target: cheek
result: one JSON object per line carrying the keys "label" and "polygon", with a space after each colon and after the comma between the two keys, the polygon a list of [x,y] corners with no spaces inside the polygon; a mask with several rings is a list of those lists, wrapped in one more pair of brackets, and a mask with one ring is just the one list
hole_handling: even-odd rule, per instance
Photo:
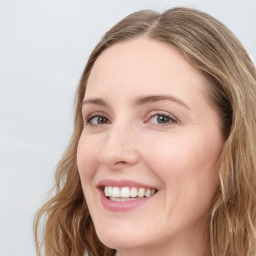
{"label": "cheek", "polygon": [[96,145],[92,147],[90,141],[86,140],[84,135],[83,132],[79,140],[77,151],[77,162],[78,170],[81,180],[83,188],[85,183],[91,182],[96,168],[96,164],[97,164],[95,160],[97,157],[97,149]]}
{"label": "cheek", "polygon": [[[187,173],[207,171],[207,169],[210,173],[212,169],[216,169],[217,164],[222,148],[223,142],[220,140],[216,142],[216,141],[202,134],[190,133],[187,135],[175,133],[168,136],[162,137],[156,137],[152,136],[143,147],[143,151],[148,155],[147,159],[154,165],[156,170],[160,168],[167,171],[163,174],[178,175],[182,175]],[[151,158],[153,154],[154,158]]]}
{"label": "cheek", "polygon": [[97,167],[97,161],[95,161],[97,158],[97,146],[91,143],[87,138],[85,140],[85,137],[83,133],[82,134],[79,141],[77,151],[77,162],[78,170],[81,182],[84,195],[87,204],[89,208],[90,213],[93,215],[97,212],[97,208],[94,207],[95,196],[93,192],[95,189],[95,184],[94,179]]}
{"label": "cheek", "polygon": [[217,163],[222,149],[222,141],[217,142],[206,136],[205,137],[201,134],[195,134],[191,133],[187,136],[179,135],[177,132],[174,136],[170,135],[168,139],[159,139],[150,138],[153,140],[148,143],[155,146],[144,145],[144,149],[151,149],[144,152],[147,152],[148,166],[150,166],[152,171],[162,180],[169,194],[172,196],[174,195],[179,198],[183,197],[183,200],[195,201],[199,198],[209,203],[215,194],[219,182],[218,167]]}

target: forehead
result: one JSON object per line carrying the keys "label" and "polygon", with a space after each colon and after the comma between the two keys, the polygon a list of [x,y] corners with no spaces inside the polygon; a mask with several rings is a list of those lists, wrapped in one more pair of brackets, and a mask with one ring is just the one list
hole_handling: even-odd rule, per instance
{"label": "forehead", "polygon": [[187,61],[183,54],[174,47],[166,43],[143,37],[128,41],[126,41],[115,44],[104,51],[97,59],[92,69],[89,77],[86,91],[86,95],[92,95],[100,93],[107,94],[111,91],[113,93],[121,88],[127,93],[132,91],[139,95],[147,92],[151,94],[162,93],[183,93],[187,90],[197,90],[201,92],[205,91],[206,79],[200,71]]}

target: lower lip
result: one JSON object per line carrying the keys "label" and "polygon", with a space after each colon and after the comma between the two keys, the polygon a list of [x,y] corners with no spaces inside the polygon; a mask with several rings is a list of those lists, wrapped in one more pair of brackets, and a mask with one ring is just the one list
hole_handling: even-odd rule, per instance
{"label": "lower lip", "polygon": [[105,197],[104,193],[100,188],[100,197],[102,204],[104,208],[110,211],[130,211],[135,209],[143,205],[149,201],[154,197],[152,196],[146,198],[138,199],[127,201],[113,201]]}

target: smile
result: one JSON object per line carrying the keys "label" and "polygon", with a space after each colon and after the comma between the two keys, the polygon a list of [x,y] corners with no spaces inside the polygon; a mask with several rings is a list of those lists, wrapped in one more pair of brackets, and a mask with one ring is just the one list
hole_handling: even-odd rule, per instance
{"label": "smile", "polygon": [[140,187],[142,188],[132,187],[119,187],[105,186],[104,189],[104,196],[113,201],[127,201],[150,197],[156,193],[156,189],[146,188]]}
{"label": "smile", "polygon": [[135,210],[140,207],[150,202],[155,202],[154,198],[159,190],[154,187],[150,186],[130,180],[120,180],[104,179],[97,184],[98,189],[101,203],[103,207],[109,211],[114,212],[118,211],[118,212]]}

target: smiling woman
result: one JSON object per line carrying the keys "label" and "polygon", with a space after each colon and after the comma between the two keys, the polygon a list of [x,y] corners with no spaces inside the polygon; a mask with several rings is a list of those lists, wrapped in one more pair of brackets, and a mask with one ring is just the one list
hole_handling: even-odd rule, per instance
{"label": "smiling woman", "polygon": [[[206,80],[203,74],[187,61],[179,51],[165,42],[160,42],[143,36],[130,41],[125,41],[111,46],[98,57],[91,71],[87,84],[84,102],[89,102],[97,97],[104,99],[105,104],[84,104],[83,111],[85,125],[78,144],[77,163],[85,198],[99,239],[110,248],[117,248],[121,255],[148,255],[149,247],[152,255],[169,255],[173,250],[180,255],[191,252],[191,247],[195,248],[192,255],[205,255],[205,239],[208,227],[209,212],[218,184],[218,176],[217,165],[224,140],[218,119],[218,115],[206,97]],[[193,209],[189,215],[187,209]]]}
{"label": "smiling woman", "polygon": [[207,14],[188,8],[173,8],[161,14],[151,11],[142,11],[131,14],[107,32],[90,56],[78,89],[74,133],[69,146],[57,169],[56,176],[56,194],[39,211],[35,220],[35,233],[38,255],[40,255],[40,244],[37,238],[40,219],[45,216],[44,231],[42,243],[46,256],[61,255],[71,255],[112,256],[116,254],[123,256],[179,255],[202,256],[216,255],[235,256],[254,256],[256,249],[256,211],[254,207],[256,200],[256,148],[254,143],[256,136],[256,76],[254,66],[243,47],[226,27]]}

